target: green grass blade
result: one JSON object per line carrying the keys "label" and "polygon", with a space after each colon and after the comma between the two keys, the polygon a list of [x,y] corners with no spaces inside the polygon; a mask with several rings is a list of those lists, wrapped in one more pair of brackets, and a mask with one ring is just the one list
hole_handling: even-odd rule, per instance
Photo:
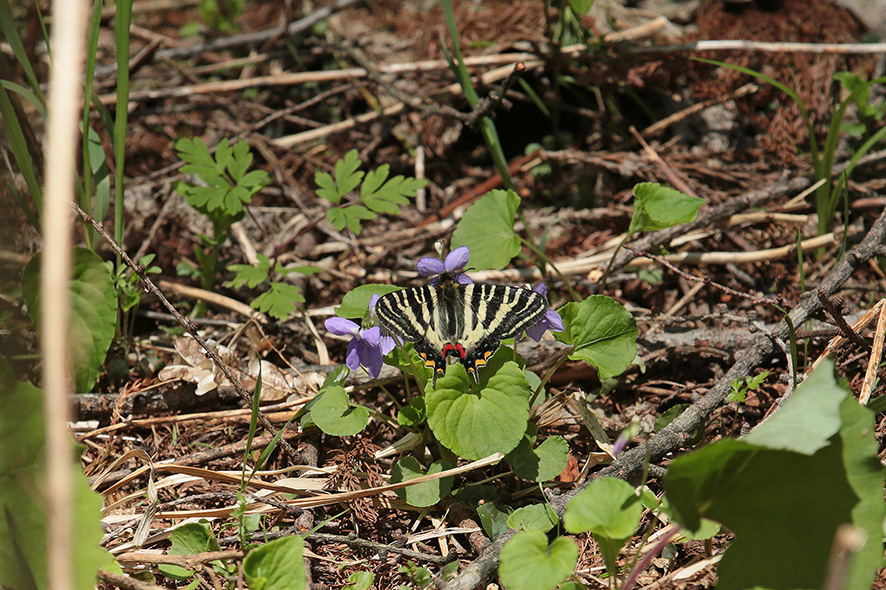
{"label": "green grass blade", "polygon": [[[37,209],[38,215],[42,210],[42,192],[33,161],[21,125],[9,96],[4,85],[0,84],[0,113],[6,126],[7,136],[14,157],[27,185]],[[6,0],[0,0],[1,4]]]}
{"label": "green grass blade", "polygon": [[[84,94],[82,122],[81,127],[83,167],[83,188],[84,202],[80,206],[86,211],[90,211],[94,218],[103,220],[104,215],[96,215],[98,206],[90,207],[88,202],[93,194],[93,170],[89,146],[89,123],[90,105],[92,101],[95,69],[103,3],[96,1],[93,6],[93,10],[88,30]],[[97,242],[97,231],[88,225],[85,238],[90,247]]]}
{"label": "green grass blade", "polygon": [[[441,40],[441,46],[448,63],[455,74],[468,102],[472,109],[476,107],[479,97],[472,83],[462,55],[454,13],[452,0],[441,0],[441,4],[448,31],[453,45],[452,54]],[[493,160],[495,166],[501,176],[505,187],[516,191],[494,122],[488,117],[481,117],[478,123],[480,128],[481,134]]]}
{"label": "green grass blade", "polygon": [[16,93],[29,102],[38,112],[45,121],[47,118],[47,114],[45,108],[45,106],[33,92],[21,85],[11,81],[4,80],[0,80],[0,83],[8,90]]}
{"label": "green grass blade", "polygon": [[[114,133],[115,183],[115,218],[114,235],[117,242],[122,244],[124,240],[124,207],[123,182],[125,151],[125,142],[128,118],[128,99],[130,90],[129,77],[129,52],[130,30],[132,11],[132,0],[120,0],[116,3],[115,28],[116,51],[117,57],[117,90]],[[118,266],[120,262],[118,254]]]}
{"label": "green grass blade", "polygon": [[248,432],[242,465],[241,480],[241,492],[244,491],[249,481],[255,473],[254,468],[248,480],[246,477],[246,465],[251,452],[257,426],[262,385],[262,378],[260,365],[253,396],[250,420]]}
{"label": "green grass blade", "polygon": [[40,89],[39,82],[28,57],[23,44],[17,30],[13,17],[9,0],[0,0],[0,27],[16,58],[22,68],[34,94],[44,105],[45,111],[45,99]]}

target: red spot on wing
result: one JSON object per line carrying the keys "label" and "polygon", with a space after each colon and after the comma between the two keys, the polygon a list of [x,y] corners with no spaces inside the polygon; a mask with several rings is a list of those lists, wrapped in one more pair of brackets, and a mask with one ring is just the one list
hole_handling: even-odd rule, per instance
{"label": "red spot on wing", "polygon": [[442,356],[447,357],[450,353],[454,353],[458,355],[460,359],[464,360],[466,355],[466,351],[463,346],[459,343],[454,344],[448,343],[443,346],[442,352]]}

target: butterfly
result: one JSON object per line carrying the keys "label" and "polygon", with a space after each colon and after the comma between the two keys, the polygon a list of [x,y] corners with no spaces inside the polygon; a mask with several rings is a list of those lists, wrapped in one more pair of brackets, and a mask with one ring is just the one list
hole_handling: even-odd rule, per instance
{"label": "butterfly", "polygon": [[547,299],[539,293],[528,288],[482,283],[458,284],[454,272],[441,273],[439,283],[403,289],[383,295],[375,304],[375,314],[383,332],[412,343],[426,366],[434,370],[433,380],[444,373],[448,356],[455,356],[465,367],[475,381],[479,383],[478,368],[484,366],[498,348],[502,340],[518,336],[541,320],[549,307]]}

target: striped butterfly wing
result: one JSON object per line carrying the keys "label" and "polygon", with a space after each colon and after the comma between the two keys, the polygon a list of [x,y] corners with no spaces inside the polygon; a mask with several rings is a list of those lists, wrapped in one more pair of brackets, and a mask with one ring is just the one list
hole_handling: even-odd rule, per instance
{"label": "striped butterfly wing", "polygon": [[548,307],[546,299],[538,293],[524,288],[490,284],[458,284],[448,276],[443,276],[439,285],[428,285],[401,290],[382,296],[376,304],[376,315],[383,330],[413,344],[415,349],[427,366],[433,368],[436,376],[445,372],[446,358],[450,355],[456,355],[477,381],[477,367],[485,365],[488,359],[498,348],[502,340],[516,336],[542,319]]}

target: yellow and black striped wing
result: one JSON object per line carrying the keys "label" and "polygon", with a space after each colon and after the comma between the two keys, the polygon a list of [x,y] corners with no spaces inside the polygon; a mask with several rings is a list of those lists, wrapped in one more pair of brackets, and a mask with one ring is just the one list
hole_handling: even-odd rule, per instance
{"label": "yellow and black striped wing", "polygon": [[384,331],[414,344],[415,349],[429,367],[435,369],[435,375],[445,372],[446,358],[450,355],[456,355],[476,380],[476,369],[484,365],[504,339],[515,337],[542,319],[549,305],[545,297],[534,291],[519,287],[480,283],[463,285],[445,279],[438,285],[428,285],[401,290],[382,296],[376,304],[376,317]]}

